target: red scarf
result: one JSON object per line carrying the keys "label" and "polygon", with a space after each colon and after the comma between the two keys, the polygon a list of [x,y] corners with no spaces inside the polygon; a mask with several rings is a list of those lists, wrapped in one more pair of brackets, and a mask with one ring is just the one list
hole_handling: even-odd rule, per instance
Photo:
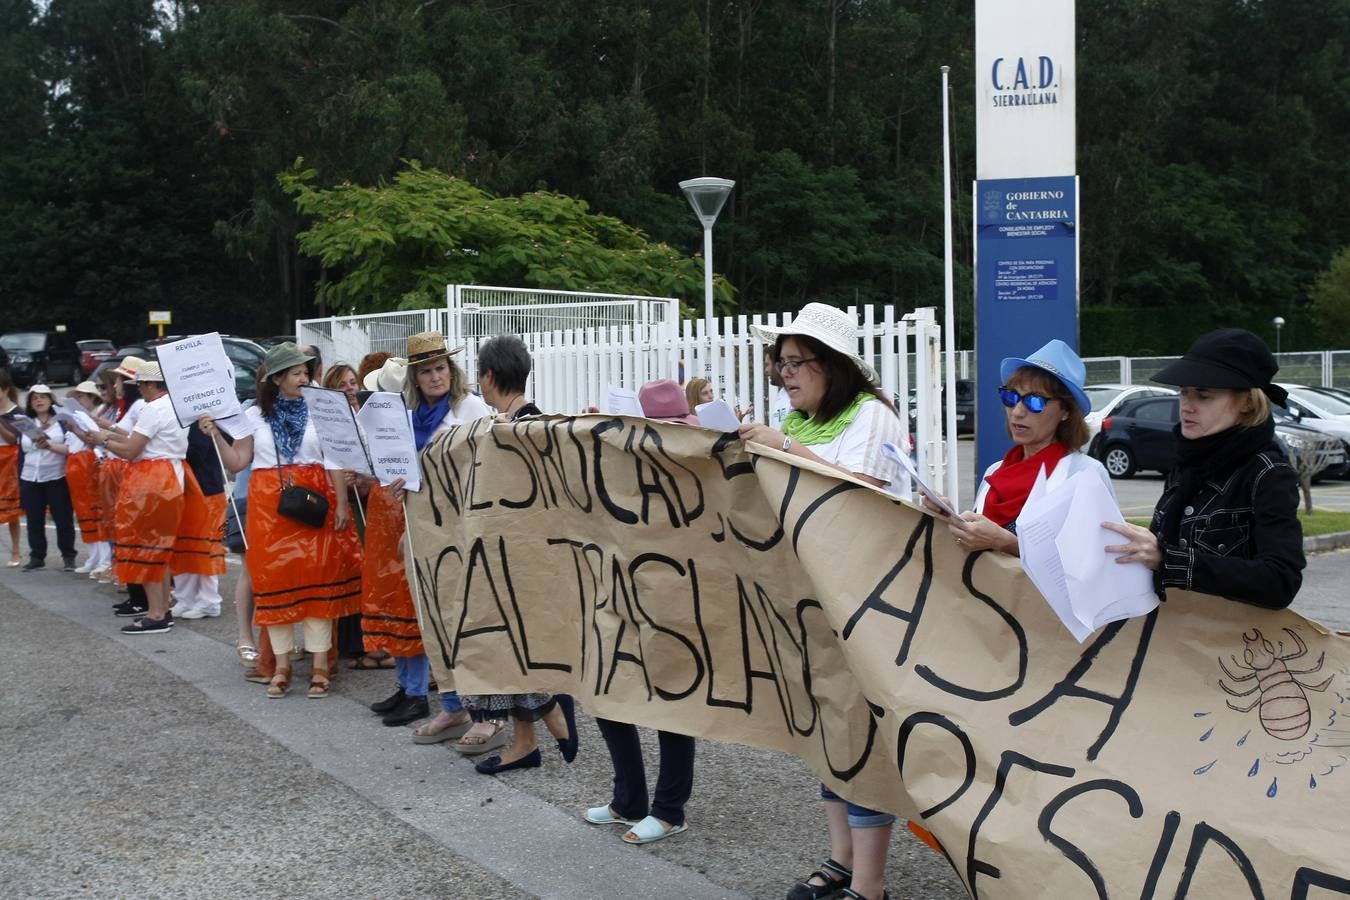
{"label": "red scarf", "polygon": [[1044,464],[1047,477],[1052,474],[1059,461],[1069,454],[1068,447],[1058,442],[1053,442],[1029,458],[1023,458],[1023,448],[1019,445],[1014,445],[1005,456],[1000,467],[984,479],[989,485],[983,508],[983,515],[1001,527],[1006,527],[1014,521],[1020,513],[1041,468]]}

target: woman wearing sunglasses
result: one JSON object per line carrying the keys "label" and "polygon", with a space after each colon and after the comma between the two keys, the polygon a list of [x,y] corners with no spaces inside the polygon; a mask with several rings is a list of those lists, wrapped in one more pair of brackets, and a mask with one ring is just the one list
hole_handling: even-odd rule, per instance
{"label": "woman wearing sunglasses", "polygon": [[1018,556],[1015,522],[1042,467],[1046,471],[1047,487],[1052,489],[1084,469],[1097,473],[1114,498],[1114,488],[1102,464],[1077,450],[1089,439],[1084,417],[1092,408],[1083,386],[1086,372],[1082,360],[1063,342],[1055,338],[1027,358],[1007,358],[1001,362],[999,397],[1005,409],[1007,428],[1014,445],[1001,460],[988,467],[981,481],[973,510],[950,522],[950,530],[957,544],[967,552],[990,549]]}

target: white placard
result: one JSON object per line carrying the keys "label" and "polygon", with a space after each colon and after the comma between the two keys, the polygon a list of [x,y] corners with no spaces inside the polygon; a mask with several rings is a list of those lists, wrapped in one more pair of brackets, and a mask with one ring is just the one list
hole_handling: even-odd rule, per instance
{"label": "white placard", "polygon": [[181,426],[189,427],[204,414],[218,420],[239,414],[241,407],[236,393],[234,369],[226,354],[219,334],[213,332],[163,344],[157,348],[156,354],[176,417]]}
{"label": "white placard", "polygon": [[1075,132],[1076,111],[1075,0],[976,0],[975,77],[977,139],[976,179],[987,179],[1074,175],[1076,171]]}
{"label": "white placard", "polygon": [[59,421],[64,425],[71,421],[81,430],[97,434],[101,430],[78,400],[73,397],[68,396],[62,399],[60,406],[56,410],[56,415]]}
{"label": "white placard", "polygon": [[319,438],[326,466],[331,469],[347,470],[368,475],[373,472],[348,396],[342,391],[306,386],[301,388],[301,393]]}
{"label": "white placard", "polygon": [[252,436],[259,426],[258,422],[244,414],[240,414],[216,420],[214,424],[233,439],[238,440]]}
{"label": "white placard", "polygon": [[644,415],[636,391],[612,385],[607,390],[607,412],[616,414],[640,417]]}
{"label": "white placard", "polygon": [[406,490],[418,492],[421,486],[421,471],[410,416],[401,394],[393,392],[374,392],[368,398],[356,417],[365,434],[375,475],[382,485],[387,485],[400,478],[404,479]]}
{"label": "white placard", "polygon": [[700,426],[725,433],[739,431],[740,422],[732,409],[724,400],[716,399],[707,403],[697,405],[696,413]]}

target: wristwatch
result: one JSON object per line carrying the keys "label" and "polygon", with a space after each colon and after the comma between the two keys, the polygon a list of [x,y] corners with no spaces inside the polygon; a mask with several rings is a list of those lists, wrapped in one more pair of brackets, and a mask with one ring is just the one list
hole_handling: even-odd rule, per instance
{"label": "wristwatch", "polygon": [[785,437],[782,445],[782,449],[784,452],[788,452],[792,444],[792,437]]}

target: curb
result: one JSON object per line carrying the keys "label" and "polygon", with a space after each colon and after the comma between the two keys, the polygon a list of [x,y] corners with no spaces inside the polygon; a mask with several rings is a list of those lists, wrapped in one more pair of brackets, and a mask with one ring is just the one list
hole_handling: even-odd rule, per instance
{"label": "curb", "polygon": [[1344,531],[1308,537],[1304,538],[1303,547],[1305,553],[1310,552],[1335,550],[1350,547],[1350,531]]}

